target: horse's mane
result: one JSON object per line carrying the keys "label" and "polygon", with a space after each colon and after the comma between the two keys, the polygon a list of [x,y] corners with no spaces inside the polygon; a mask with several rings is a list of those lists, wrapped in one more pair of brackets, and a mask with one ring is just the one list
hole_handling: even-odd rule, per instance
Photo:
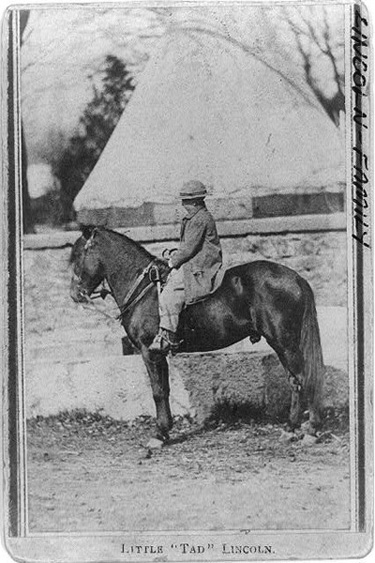
{"label": "horse's mane", "polygon": [[74,243],[70,252],[68,260],[68,265],[72,265],[75,264],[76,260],[78,257],[80,253],[78,249],[83,244],[82,237],[81,235]]}
{"label": "horse's mane", "polygon": [[166,261],[165,260],[154,255],[145,249],[139,242],[135,241],[126,235],[112,230],[105,227],[100,227],[99,230],[107,232],[116,237],[126,241],[126,244],[137,250],[138,253],[140,250],[143,255],[149,262],[153,261],[159,268],[159,272],[162,282],[165,282],[170,270]]}
{"label": "horse's mane", "polygon": [[109,233],[110,235],[126,241],[126,243],[139,251],[146,257],[150,260],[154,259],[158,261],[158,258],[147,250],[138,242],[134,240],[126,235],[113,230],[103,226],[97,226],[91,225],[82,227],[82,234],[73,245],[69,258],[69,265],[74,264],[79,255],[80,255],[82,246],[85,240],[87,241],[91,236],[94,229],[98,229],[96,231]]}

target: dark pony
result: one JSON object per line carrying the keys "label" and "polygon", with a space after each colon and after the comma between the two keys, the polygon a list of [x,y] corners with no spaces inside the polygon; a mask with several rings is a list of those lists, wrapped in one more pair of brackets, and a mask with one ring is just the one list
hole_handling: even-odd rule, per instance
{"label": "dark pony", "polygon": [[[309,409],[310,432],[314,433],[320,424],[322,385],[324,370],[319,330],[313,293],[309,283],[290,268],[268,261],[253,261],[227,270],[220,288],[207,299],[189,306],[182,312],[178,331],[181,342],[181,352],[209,351],[226,347],[247,337],[253,342],[259,341],[262,336],[275,351],[284,367],[291,386],[292,398],[290,413],[290,423],[293,428],[299,424],[301,411],[300,400],[301,391]],[[102,227],[87,227],[73,246],[70,260],[74,271],[71,284],[71,296],[75,302],[87,301],[102,281],[106,280],[120,311],[121,322],[130,340],[141,353],[149,375],[156,408],[157,436],[166,441],[173,423],[169,402],[169,380],[168,363],[164,356],[151,356],[148,348],[158,330],[159,322],[158,295],[157,288],[153,281],[157,276],[156,265],[162,278],[166,277],[169,268],[164,261],[157,259],[139,244],[126,236]]]}

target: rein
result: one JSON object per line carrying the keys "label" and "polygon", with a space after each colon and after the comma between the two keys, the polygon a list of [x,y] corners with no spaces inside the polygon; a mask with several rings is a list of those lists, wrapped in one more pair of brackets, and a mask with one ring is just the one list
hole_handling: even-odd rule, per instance
{"label": "rein", "polygon": [[82,307],[85,309],[91,310],[93,309],[97,312],[109,319],[112,320],[118,320],[118,316],[114,316],[102,310],[89,298],[87,298],[86,302],[82,303]]}
{"label": "rein", "polygon": [[90,296],[84,291],[80,290],[80,295],[86,300],[82,304],[83,308],[88,309],[93,309],[97,312],[109,319],[114,320],[118,320],[118,317],[110,314],[104,311],[98,307],[93,301],[100,298],[105,299],[107,295],[111,295],[113,297],[112,291],[106,289],[104,285],[104,279],[102,285],[102,289],[94,291]]}
{"label": "rein", "polygon": [[[124,301],[120,308],[120,314],[116,316],[113,316],[99,309],[93,301],[99,298],[105,299],[107,295],[111,295],[113,298],[113,292],[105,288],[103,282],[103,286],[100,290],[94,291],[89,297],[86,293],[80,292],[86,299],[85,305],[93,308],[104,316],[113,320],[121,320],[127,311],[132,307],[137,304],[160,279],[158,269],[156,263],[157,259],[153,259],[142,271],[137,277],[130,289],[125,296]],[[148,283],[139,294],[134,297],[141,283],[142,283],[146,276],[148,276]]]}
{"label": "rein", "polygon": [[[154,280],[152,276],[153,268],[157,268],[154,258],[139,275],[124,298],[124,301],[120,309],[121,312],[116,319],[121,320],[123,316],[128,310],[129,308],[133,306],[141,300],[148,291],[152,288],[154,284]],[[145,288],[132,300],[134,294],[146,276],[148,276],[148,282]]]}

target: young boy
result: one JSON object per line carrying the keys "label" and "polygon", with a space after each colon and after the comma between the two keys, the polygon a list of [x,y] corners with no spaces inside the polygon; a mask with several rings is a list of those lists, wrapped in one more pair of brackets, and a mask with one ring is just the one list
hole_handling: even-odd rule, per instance
{"label": "young boy", "polygon": [[178,343],[176,335],[180,313],[185,304],[192,303],[208,295],[212,290],[214,279],[222,263],[222,251],[214,219],[206,207],[204,201],[207,191],[204,185],[199,181],[194,180],[185,183],[180,193],[182,204],[187,213],[182,221],[179,248],[170,256],[169,265],[172,269],[167,282],[160,296],[160,326],[159,331],[148,349],[153,352],[162,352],[166,354],[173,348],[178,349]]}

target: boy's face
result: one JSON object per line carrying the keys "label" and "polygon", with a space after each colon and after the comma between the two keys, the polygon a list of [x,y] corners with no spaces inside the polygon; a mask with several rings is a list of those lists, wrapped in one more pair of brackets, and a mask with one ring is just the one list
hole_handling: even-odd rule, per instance
{"label": "boy's face", "polygon": [[194,200],[184,200],[183,198],[182,203],[183,208],[188,212],[188,213],[194,210],[196,206]]}

